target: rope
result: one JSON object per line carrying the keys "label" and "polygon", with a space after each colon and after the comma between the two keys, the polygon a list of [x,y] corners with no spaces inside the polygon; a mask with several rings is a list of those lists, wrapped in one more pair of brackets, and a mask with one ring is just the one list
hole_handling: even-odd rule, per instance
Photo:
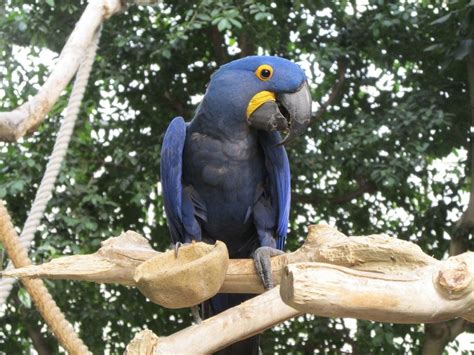
{"label": "rope", "polygon": [[[99,28],[85,54],[84,60],[78,70],[64,120],[61,126],[51,155],[31,209],[20,237],[16,233],[7,210],[4,206],[3,201],[0,201],[0,241],[4,246],[15,267],[22,267],[32,264],[27,254],[37,228],[41,221],[48,202],[51,198],[57,176],[66,153],[84,94],[95,57],[100,36],[101,28]],[[62,347],[72,354],[90,354],[87,347],[78,336],[71,325],[65,318],[61,311],[49,293],[42,280],[24,278],[22,282],[33,300],[39,312],[57,338]],[[1,279],[0,284],[0,305],[5,303],[13,286],[15,279]],[[11,261],[6,269],[13,268]]]}
{"label": "rope", "polygon": [[[62,347],[70,354],[90,354],[87,347],[78,336],[71,325],[65,318],[61,311],[49,293],[42,280],[38,279],[23,278],[22,282],[32,299],[41,315],[57,338]],[[22,244],[14,228],[7,210],[4,205],[3,201],[0,200],[0,242],[2,243],[11,259],[16,267],[22,267],[31,265],[31,261],[28,257],[26,248]]]}
{"label": "rope", "polygon": [[[61,164],[67,151],[71,136],[84,94],[95,57],[100,36],[101,28],[99,28],[85,54],[84,60],[79,67],[68,104],[65,117],[58,133],[54,147],[39,188],[36,194],[35,199],[20,236],[21,243],[28,253],[32,242],[36,231],[42,219],[48,202],[51,198],[55,183],[60,170]],[[16,280],[12,278],[0,279],[0,306],[6,303],[6,301]],[[10,261],[6,270],[14,268]]]}

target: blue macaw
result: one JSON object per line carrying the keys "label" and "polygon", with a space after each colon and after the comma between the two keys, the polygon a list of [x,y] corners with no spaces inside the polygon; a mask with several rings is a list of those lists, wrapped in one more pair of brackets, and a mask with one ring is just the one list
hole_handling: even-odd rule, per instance
{"label": "blue macaw", "polygon": [[[251,56],[236,60],[220,67],[212,76],[203,99],[198,108],[192,121],[186,124],[181,116],[174,118],[166,131],[161,152],[161,179],[165,210],[172,239],[175,244],[202,241],[210,243],[220,240],[226,244],[231,258],[244,258],[253,257],[257,271],[266,289],[273,287],[270,266],[270,257],[283,252],[289,219],[290,197],[290,172],[288,158],[282,143],[288,142],[303,132],[309,123],[311,114],[311,97],[305,74],[299,66],[283,58],[270,56]],[[247,299],[249,295],[229,295],[219,294],[203,305],[205,317],[218,313]],[[252,338],[229,347],[225,353],[251,354],[258,350],[258,340]],[[285,131],[289,134],[282,140],[278,131]]]}

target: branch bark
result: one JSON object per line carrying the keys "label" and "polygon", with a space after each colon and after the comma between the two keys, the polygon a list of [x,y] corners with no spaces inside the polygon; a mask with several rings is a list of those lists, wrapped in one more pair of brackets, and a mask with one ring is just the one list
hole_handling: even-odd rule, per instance
{"label": "branch bark", "polygon": [[[140,344],[154,353],[180,352],[190,348],[191,343],[196,352],[213,352],[232,343],[253,335],[284,320],[305,312],[331,317],[354,317],[386,322],[413,323],[432,322],[461,317],[470,321],[474,320],[474,253],[468,252],[441,262],[423,253],[419,247],[413,243],[382,235],[358,236],[349,237],[326,225],[310,226],[307,240],[297,251],[272,258],[271,262],[274,280],[281,285],[221,314],[166,338],[159,338],[155,345]],[[173,298],[185,298],[184,293],[194,293],[195,283],[189,276],[189,268],[201,268],[196,265],[213,252],[221,253],[216,246],[206,246],[211,251],[202,257],[183,259],[174,255],[174,250],[163,253],[153,251],[144,237],[132,232],[128,232],[118,237],[107,240],[96,254],[56,258],[49,263],[4,272],[2,276],[63,278],[101,282],[111,282],[140,287],[137,274],[145,275],[150,282],[150,289],[156,288],[175,290],[180,289],[181,295]],[[248,259],[228,260],[227,271],[221,263],[200,276],[206,283],[224,270],[223,282],[219,292],[242,293],[260,293],[264,291],[254,269],[253,261]],[[164,282],[162,276],[176,267],[183,272]],[[185,255],[187,248],[201,248],[199,242],[178,249]],[[232,332],[223,331],[231,326]],[[157,341],[152,337],[145,337],[151,341]],[[181,291],[184,284],[186,291]]]}
{"label": "branch bark", "polygon": [[474,319],[474,298],[473,287],[474,253],[467,253],[433,265],[398,275],[360,271],[338,266],[319,263],[302,263],[289,265],[284,273],[280,287],[283,301],[289,305],[303,312],[328,317],[348,317],[382,322],[403,323],[427,323],[438,322],[464,316],[470,319]]}
{"label": "branch bark", "polygon": [[459,335],[464,332],[467,327],[469,322],[461,318],[459,318],[452,321],[433,324],[429,324],[425,325],[425,339],[422,350],[422,355],[443,355],[445,348],[449,342],[453,341]]}
{"label": "branch bark", "polygon": [[[297,251],[273,257],[271,261],[274,282],[278,285],[286,265],[302,262],[320,262],[343,266],[363,271],[401,273],[436,263],[436,259],[424,254],[418,246],[412,243],[382,235],[358,236],[348,237],[328,225],[309,226],[309,233],[305,242]],[[170,259],[170,255],[174,257],[174,251],[162,253],[153,250],[146,239],[134,232],[129,231],[117,237],[110,238],[102,243],[102,247],[95,254],[60,257],[48,263],[2,272],[1,277],[34,277],[90,281],[101,283],[117,283],[128,286],[137,286],[136,269],[147,260],[154,258]],[[252,259],[230,259],[223,284],[219,292],[224,293],[263,293],[264,289],[254,267]],[[156,267],[149,271],[159,273],[165,271]]]}
{"label": "branch bark", "polygon": [[[196,325],[191,326],[170,336],[156,339],[153,335],[147,337],[154,345],[152,354],[181,354],[189,353],[191,348],[194,354],[207,354],[215,352],[231,344],[262,332],[276,324],[300,315],[299,311],[287,305],[281,300],[279,286],[271,290],[223,312]],[[132,341],[133,346],[127,347],[126,354],[137,354],[136,347],[151,349],[144,342]],[[136,337],[144,337],[141,333]]]}
{"label": "branch bark", "polygon": [[30,320],[24,320],[25,327],[29,336],[31,339],[33,346],[39,355],[48,355],[54,352],[52,348],[47,344],[38,326],[34,324],[32,324]]}
{"label": "branch bark", "polygon": [[63,49],[56,65],[49,77],[35,96],[31,98],[21,106],[10,112],[0,112],[0,141],[14,142],[28,133],[32,133],[44,119],[76,72],[84,57],[86,51],[93,39],[95,34],[99,27],[106,19],[122,10],[122,5],[120,0],[91,0],[84,11],[74,30],[71,34]]}
{"label": "branch bark", "polygon": [[[436,321],[463,314],[474,320],[472,312],[474,301],[472,274],[474,259],[474,253],[467,253],[456,259],[430,265],[415,274],[411,271],[397,276],[371,272],[359,271],[339,266],[317,263],[289,264],[283,277],[282,284],[267,292],[222,313],[167,337],[159,338],[147,330],[137,335],[127,348],[126,355],[143,353],[150,354],[186,353],[192,348],[194,353],[201,354],[215,352],[231,344],[261,332],[274,325],[307,312],[326,317],[358,317],[366,319],[404,323],[418,323],[422,321]],[[456,321],[459,333],[463,327],[463,323]],[[423,297],[411,297],[414,293]],[[471,314],[463,313],[470,310]]]}

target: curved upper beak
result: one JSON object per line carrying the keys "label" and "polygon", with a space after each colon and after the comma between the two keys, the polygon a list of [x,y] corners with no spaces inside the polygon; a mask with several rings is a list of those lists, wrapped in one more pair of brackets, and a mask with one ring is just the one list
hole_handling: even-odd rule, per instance
{"label": "curved upper beak", "polygon": [[283,112],[288,121],[289,128],[288,133],[284,138],[280,144],[287,144],[303,133],[309,125],[311,117],[312,100],[308,83],[305,81],[299,90],[294,93],[285,93],[277,96],[277,101],[280,105],[280,110],[282,111],[286,110],[287,114]]}
{"label": "curved upper beak", "polygon": [[276,95],[267,91],[261,92],[255,95],[250,102],[247,111],[247,116],[248,122],[252,127],[269,131],[279,130],[288,132],[280,144],[285,144],[290,142],[303,133],[310,123],[312,101],[308,83],[305,81],[297,91],[293,93],[285,93]]}

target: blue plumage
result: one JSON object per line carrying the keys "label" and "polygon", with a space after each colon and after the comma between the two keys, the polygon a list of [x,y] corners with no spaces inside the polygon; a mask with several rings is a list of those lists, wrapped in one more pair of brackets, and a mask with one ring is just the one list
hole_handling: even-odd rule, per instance
{"label": "blue plumage", "polygon": [[282,146],[277,144],[281,141],[280,135],[276,132],[259,132],[260,142],[263,148],[266,160],[266,165],[272,188],[272,200],[278,202],[278,213],[276,235],[276,247],[280,250],[284,250],[289,219],[289,215],[291,195],[290,170],[288,158],[285,150]]}
{"label": "blue plumage", "polygon": [[174,243],[180,242],[184,242],[184,228],[182,214],[182,156],[186,135],[186,125],[182,117],[176,117],[170,124],[165,134],[161,152],[161,182],[162,186],[165,211],[167,216],[169,229]]}
{"label": "blue plumage", "polygon": [[[253,56],[234,61],[223,66],[212,76],[205,95],[192,121],[187,125],[181,117],[174,118],[166,132],[161,153],[161,179],[165,209],[172,238],[174,243],[202,240],[211,244],[220,239],[226,243],[231,258],[243,258],[255,255],[276,255],[271,250],[284,248],[289,219],[290,197],[290,169],[287,155],[277,130],[288,130],[290,135],[301,132],[309,120],[311,101],[304,73],[297,65],[283,58],[264,56]],[[245,296],[218,296],[204,306],[205,316],[209,316],[243,301]],[[267,288],[268,272],[265,267],[269,263],[256,261],[256,266]],[[233,350],[249,349],[242,344]],[[255,351],[255,339],[249,345]],[[263,253],[255,252],[264,249]]]}

